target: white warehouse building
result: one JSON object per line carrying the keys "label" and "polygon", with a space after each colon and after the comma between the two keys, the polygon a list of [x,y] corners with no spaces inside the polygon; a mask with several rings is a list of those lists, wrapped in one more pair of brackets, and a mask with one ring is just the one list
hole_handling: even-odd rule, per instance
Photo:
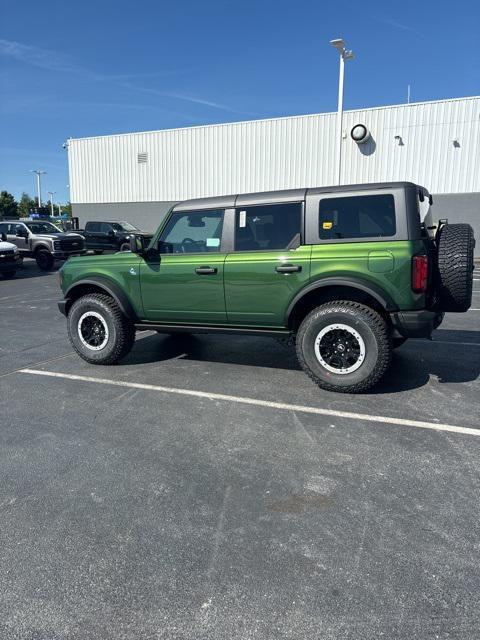
{"label": "white warehouse building", "polygon": [[[332,185],[336,183],[336,112],[184,128],[75,139],[68,139],[68,150],[71,198],[74,215],[79,217],[81,226],[88,220],[127,220],[148,231],[156,228],[172,202],[192,198],[283,189]],[[341,184],[408,180],[421,184],[434,194],[435,217],[468,222],[474,226],[476,237],[480,239],[480,96],[346,111],[343,118]],[[371,135],[366,142],[358,145],[350,136],[351,129],[358,124],[364,124]]]}

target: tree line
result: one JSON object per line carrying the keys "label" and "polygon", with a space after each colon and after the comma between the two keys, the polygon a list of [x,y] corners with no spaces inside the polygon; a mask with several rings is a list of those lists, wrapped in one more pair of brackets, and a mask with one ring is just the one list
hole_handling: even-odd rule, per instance
{"label": "tree line", "polygon": [[[5,190],[0,192],[0,219],[5,219],[28,218],[31,210],[37,207],[37,201],[26,192],[23,192],[19,201],[17,202],[12,194]],[[66,213],[71,217],[71,203],[61,206],[62,213]],[[54,204],[54,212],[56,216],[58,213],[58,206]],[[44,206],[51,207],[50,201],[48,201],[42,205]]]}

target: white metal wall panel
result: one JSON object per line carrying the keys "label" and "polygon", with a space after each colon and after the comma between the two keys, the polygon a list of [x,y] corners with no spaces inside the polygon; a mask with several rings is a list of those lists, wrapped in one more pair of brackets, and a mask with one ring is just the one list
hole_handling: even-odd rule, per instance
{"label": "white metal wall panel", "polygon": [[[226,194],[334,184],[335,171],[336,113],[330,113],[199,127],[69,140],[69,158],[71,197],[73,203],[100,203],[169,201]],[[343,184],[398,180],[410,180],[425,185],[432,193],[457,193],[480,192],[480,97],[474,97],[344,112],[344,126],[342,180]],[[370,129],[373,138],[364,145],[358,145],[349,138],[350,127],[360,122]],[[137,163],[138,153],[147,153],[147,163]]]}

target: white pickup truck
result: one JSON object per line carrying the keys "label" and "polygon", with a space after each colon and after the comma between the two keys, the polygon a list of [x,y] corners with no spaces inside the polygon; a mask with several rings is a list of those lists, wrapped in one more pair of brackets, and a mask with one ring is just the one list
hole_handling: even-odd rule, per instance
{"label": "white pickup truck", "polygon": [[39,268],[46,271],[51,270],[56,260],[65,260],[71,256],[85,255],[86,251],[84,239],[82,235],[72,232],[63,232],[53,224],[47,221],[37,220],[11,220],[0,222],[0,233],[6,234],[6,240],[17,247],[22,257],[31,257],[35,259]]}

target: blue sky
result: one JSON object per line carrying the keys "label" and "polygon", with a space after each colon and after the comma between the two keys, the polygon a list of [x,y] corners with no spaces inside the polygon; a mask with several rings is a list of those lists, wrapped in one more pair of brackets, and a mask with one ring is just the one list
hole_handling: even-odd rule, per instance
{"label": "blue sky", "polygon": [[480,94],[480,4],[472,0],[453,3],[442,0],[388,2],[384,0],[328,2],[320,0],[168,0],[85,0],[61,3],[56,0],[26,3],[0,0],[0,189],[8,189],[18,197],[23,189],[35,193],[32,168],[44,169],[43,191],[56,191],[56,200],[68,200],[67,158],[61,144],[68,138],[167,128],[336,110],[338,69],[337,53],[327,44],[331,38],[343,37],[357,56],[346,69],[345,109],[406,102],[407,84],[411,85],[412,102]]}

